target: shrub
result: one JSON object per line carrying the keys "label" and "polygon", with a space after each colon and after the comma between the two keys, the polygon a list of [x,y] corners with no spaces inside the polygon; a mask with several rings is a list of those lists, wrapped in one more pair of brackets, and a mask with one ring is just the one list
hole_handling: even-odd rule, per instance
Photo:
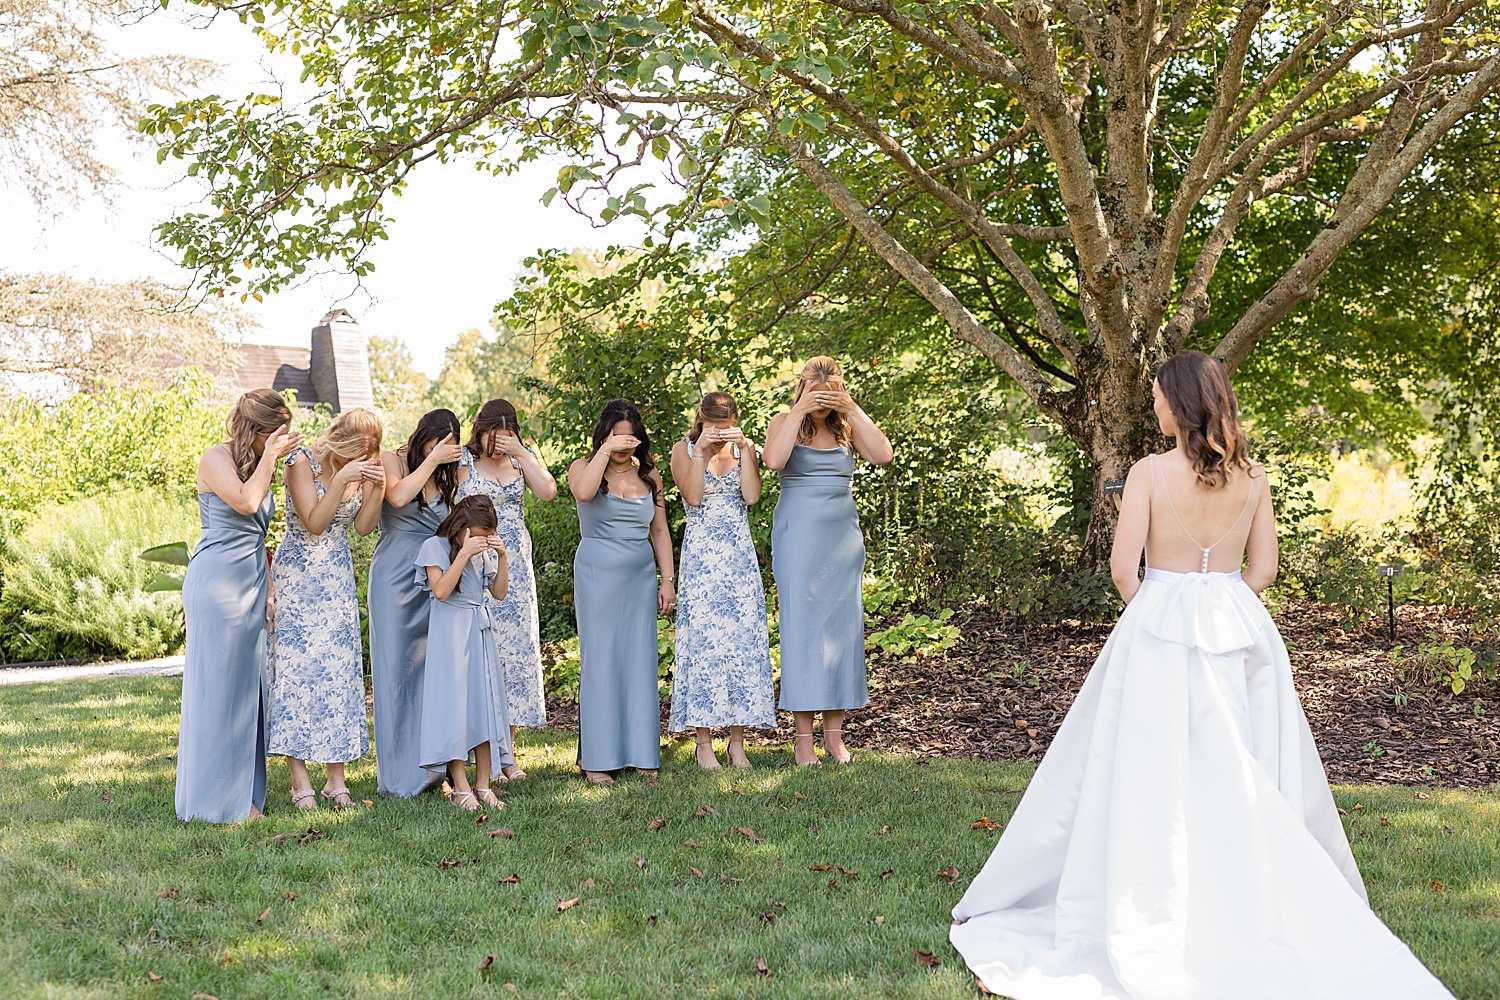
{"label": "shrub", "polygon": [[35,510],[30,525],[0,540],[0,564],[5,585],[0,594],[0,650],[9,662],[91,654],[114,654],[134,658],[161,656],[180,650],[185,637],[180,595],[169,593],[145,594],[142,589],[159,573],[160,566],[137,558],[139,552],[157,544],[182,540],[195,541],[199,533],[196,511],[157,491],[135,490]]}

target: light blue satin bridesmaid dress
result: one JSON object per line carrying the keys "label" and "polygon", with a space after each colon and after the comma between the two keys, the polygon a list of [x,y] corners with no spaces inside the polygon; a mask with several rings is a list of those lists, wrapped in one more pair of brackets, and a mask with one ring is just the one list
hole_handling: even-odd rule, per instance
{"label": "light blue satin bridesmaid dress", "polygon": [[423,506],[419,497],[398,508],[383,501],[379,539],[371,563],[368,581],[369,629],[378,789],[383,794],[410,797],[421,793],[438,780],[420,765],[419,751],[423,698],[423,677],[428,638],[430,593],[413,578],[412,566],[423,543],[432,537],[449,510],[441,495]]}
{"label": "light blue satin bridesmaid dress", "polygon": [[780,709],[795,711],[854,710],[868,704],[864,625],[861,585],[866,556],[857,510],[852,496],[853,452],[847,448],[816,449],[797,444],[780,473],[780,494],[773,517],[772,560],[778,595],[781,665]]}
{"label": "light blue satin bridesmaid dress", "polygon": [[220,824],[248,819],[252,805],[263,809],[266,791],[267,622],[268,577],[265,538],[276,507],[271,490],[253,515],[239,514],[215,493],[198,494],[202,534],[186,572],[183,589],[186,634],[175,799],[176,813],[181,820],[201,819]]}
{"label": "light blue satin bridesmaid dress", "polygon": [[652,770],[660,766],[660,698],[658,689],[657,578],[649,531],[655,508],[654,497],[624,498],[600,491],[591,501],[577,503],[581,540],[574,559],[575,602],[580,647],[579,736],[578,764],[585,771],[612,771],[627,767]]}

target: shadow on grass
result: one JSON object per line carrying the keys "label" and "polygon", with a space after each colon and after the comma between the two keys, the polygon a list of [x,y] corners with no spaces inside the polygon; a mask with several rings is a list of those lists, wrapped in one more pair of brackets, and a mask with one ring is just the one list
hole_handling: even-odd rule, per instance
{"label": "shadow on grass", "polygon": [[[946,943],[949,912],[999,836],[971,826],[980,816],[1007,823],[1031,770],[1027,765],[864,755],[849,767],[795,768],[788,748],[751,748],[754,771],[703,773],[691,761],[691,744],[668,744],[656,784],[629,773],[610,789],[588,786],[573,769],[574,737],[561,731],[523,732],[519,750],[531,778],[503,790],[508,805],[479,819],[431,795],[401,801],[376,796],[373,756],[350,766],[350,788],[374,806],[298,813],[289,804],[286,768],[273,758],[267,816],[235,827],[179,823],[172,812],[178,680],[127,678],[0,688],[0,899],[0,996],[305,996],[578,997],[753,996],[974,997],[974,981]],[[1355,787],[1336,790],[1376,908],[1463,998],[1500,996],[1492,957],[1500,940],[1496,874],[1500,817],[1494,795],[1438,791],[1418,801],[1410,789]],[[943,964],[931,971],[913,962],[912,949],[936,952]],[[937,875],[951,864],[961,873],[953,883]],[[763,957],[772,975],[754,973]]]}

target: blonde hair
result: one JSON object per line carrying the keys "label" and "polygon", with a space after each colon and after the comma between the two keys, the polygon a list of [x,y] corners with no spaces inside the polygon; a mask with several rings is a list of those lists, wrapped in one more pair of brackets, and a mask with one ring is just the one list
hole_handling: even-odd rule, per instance
{"label": "blonde hair", "polygon": [[736,402],[730,394],[720,391],[713,391],[704,395],[700,401],[688,438],[690,442],[696,443],[701,435],[705,421],[738,420],[738,410]]}
{"label": "blonde hair", "polygon": [[339,415],[321,435],[309,446],[314,458],[322,466],[331,456],[346,462],[379,454],[383,435],[383,427],[379,417],[370,411],[362,408],[355,408]]}
{"label": "blonde hair", "polygon": [[243,394],[231,409],[225,422],[230,453],[240,480],[247,481],[254,472],[258,460],[254,450],[255,438],[262,434],[269,435],[292,421],[292,412],[281,395],[269,389],[256,389]]}
{"label": "blonde hair", "polygon": [[[842,368],[836,360],[827,356],[818,356],[809,360],[803,368],[793,395],[793,403],[797,402],[809,384],[825,383],[835,391],[845,391]],[[833,435],[840,446],[850,446],[852,439],[852,430],[837,410],[831,410],[823,419],[823,423]],[[812,439],[817,431],[817,420],[810,414],[805,414],[798,430],[797,443],[803,443]]]}

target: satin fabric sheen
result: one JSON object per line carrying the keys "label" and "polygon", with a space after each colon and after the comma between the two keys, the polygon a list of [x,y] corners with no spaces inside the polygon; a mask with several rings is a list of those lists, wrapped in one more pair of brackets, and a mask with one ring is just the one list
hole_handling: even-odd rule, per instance
{"label": "satin fabric sheen", "polygon": [[1451,995],[1371,911],[1297,694],[1284,644],[1263,605],[1236,574],[1178,574],[1152,569],[1110,637],[994,851],[953,912],[952,943],[989,990],[1019,1000],[1437,1000]]}
{"label": "satin fabric sheen", "polygon": [[183,588],[186,634],[175,798],[176,812],[180,820],[201,819],[216,823],[237,822],[249,818],[251,806],[263,809],[267,782],[265,729],[268,659],[266,605],[269,585],[265,544],[267,528],[276,511],[274,497],[270,490],[254,515],[239,514],[215,493],[198,494],[202,535],[187,569]]}

